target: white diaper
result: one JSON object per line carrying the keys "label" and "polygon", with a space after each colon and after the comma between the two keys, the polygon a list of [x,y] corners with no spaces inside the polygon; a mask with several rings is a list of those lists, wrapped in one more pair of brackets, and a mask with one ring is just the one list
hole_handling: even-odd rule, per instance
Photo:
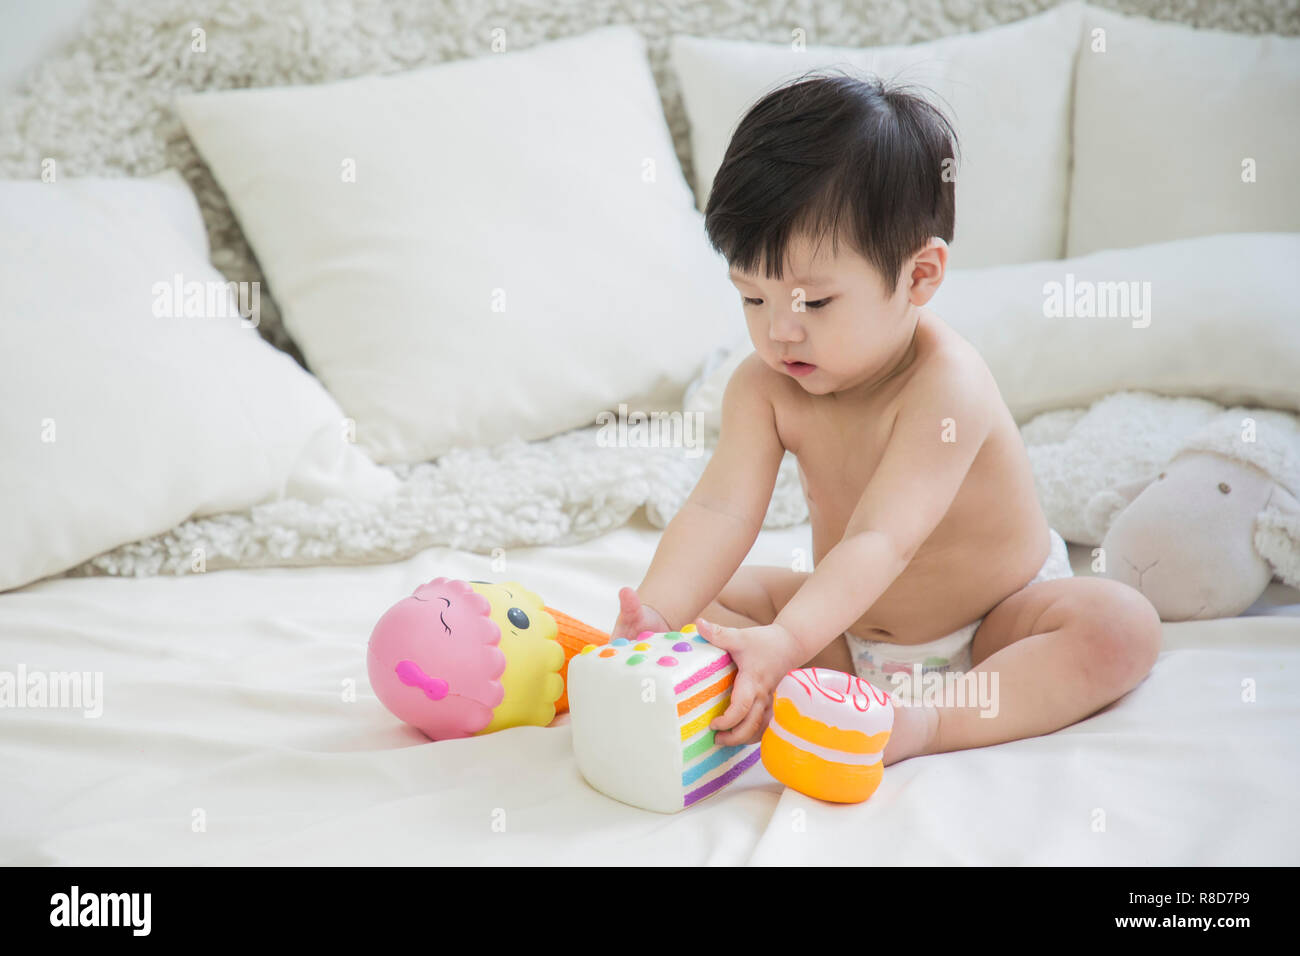
{"label": "white diaper", "polygon": [[[981,618],[948,635],[925,644],[903,645],[881,641],[867,641],[848,633],[844,634],[858,676],[887,692],[896,693],[899,685],[891,676],[896,673],[914,674],[914,665],[921,664],[921,673],[965,672],[972,667],[971,646],[975,634],[983,619]],[[1065,541],[1054,529],[1049,528],[1051,545],[1048,557],[1031,583],[1073,576]]]}

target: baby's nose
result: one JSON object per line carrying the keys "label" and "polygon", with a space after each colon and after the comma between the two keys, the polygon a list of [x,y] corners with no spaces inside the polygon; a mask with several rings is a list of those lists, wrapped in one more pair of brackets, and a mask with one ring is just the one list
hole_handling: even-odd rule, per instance
{"label": "baby's nose", "polygon": [[783,342],[797,342],[802,340],[804,336],[802,325],[792,311],[777,310],[770,323],[770,336],[774,341]]}

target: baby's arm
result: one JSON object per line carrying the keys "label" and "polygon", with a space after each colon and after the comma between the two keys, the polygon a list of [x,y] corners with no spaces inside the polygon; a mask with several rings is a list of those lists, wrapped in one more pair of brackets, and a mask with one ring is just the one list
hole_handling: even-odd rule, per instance
{"label": "baby's arm", "polygon": [[840,542],[827,553],[773,622],[792,634],[800,661],[810,660],[859,619],[902,572],[948,511],[992,425],[991,389],[996,389],[982,365],[940,355],[908,385],[880,462],[849,519]]}
{"label": "baby's arm", "polygon": [[753,546],[765,517],[785,449],[777,432],[773,407],[766,389],[767,369],[755,354],[740,363],[729,380],[723,395],[720,438],[713,455],[685,504],[666,528],[645,577],[637,591],[641,601],[658,611],[675,630],[692,621],[720,592]]}

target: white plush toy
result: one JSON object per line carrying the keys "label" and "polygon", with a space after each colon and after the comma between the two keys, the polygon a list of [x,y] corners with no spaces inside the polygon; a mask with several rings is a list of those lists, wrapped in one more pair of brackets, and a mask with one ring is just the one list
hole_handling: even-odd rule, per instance
{"label": "white plush toy", "polygon": [[1143,592],[1165,621],[1234,616],[1247,608],[1258,598],[1275,574],[1292,587],[1300,587],[1300,428],[1295,415],[1279,411],[1235,407],[1222,412],[1179,443],[1180,447],[1155,474],[1099,491],[1089,501],[1085,516],[1093,539],[1100,537],[1105,576],[1127,583]]}

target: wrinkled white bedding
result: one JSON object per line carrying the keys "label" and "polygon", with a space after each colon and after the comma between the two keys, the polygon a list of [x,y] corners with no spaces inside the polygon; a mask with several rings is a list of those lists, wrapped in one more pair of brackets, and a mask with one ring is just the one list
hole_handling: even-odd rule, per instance
{"label": "wrinkled white bedding", "polygon": [[[1130,695],[1100,714],[1055,734],[991,748],[911,759],[888,768],[879,791],[863,805],[833,806],[787,791],[758,766],[720,795],[678,815],[664,816],[621,805],[588,788],[573,766],[567,715],[548,728],[520,728],[466,740],[431,743],[390,716],[370,694],[363,657],[371,625],[390,604],[436,574],[523,582],[551,604],[606,629],[614,621],[617,586],[638,583],[661,533],[637,516],[632,523],[582,545],[514,550],[500,573],[485,556],[435,547],[401,563],[377,566],[221,571],[187,577],[52,579],[0,596],[0,669],[103,671],[103,714],[92,720],[73,710],[0,709],[0,864],[709,864],[1300,864],[1300,833],[1292,811],[1300,783],[1300,593],[1275,582],[1247,617],[1166,625],[1164,651],[1152,675]],[[762,534],[748,561],[788,564],[794,547],[811,548],[808,524]],[[1077,573],[1087,573],[1084,550],[1071,547]],[[1242,702],[1242,681],[1256,684],[1256,702]],[[356,682],[356,702],[342,699],[348,680]]]}

